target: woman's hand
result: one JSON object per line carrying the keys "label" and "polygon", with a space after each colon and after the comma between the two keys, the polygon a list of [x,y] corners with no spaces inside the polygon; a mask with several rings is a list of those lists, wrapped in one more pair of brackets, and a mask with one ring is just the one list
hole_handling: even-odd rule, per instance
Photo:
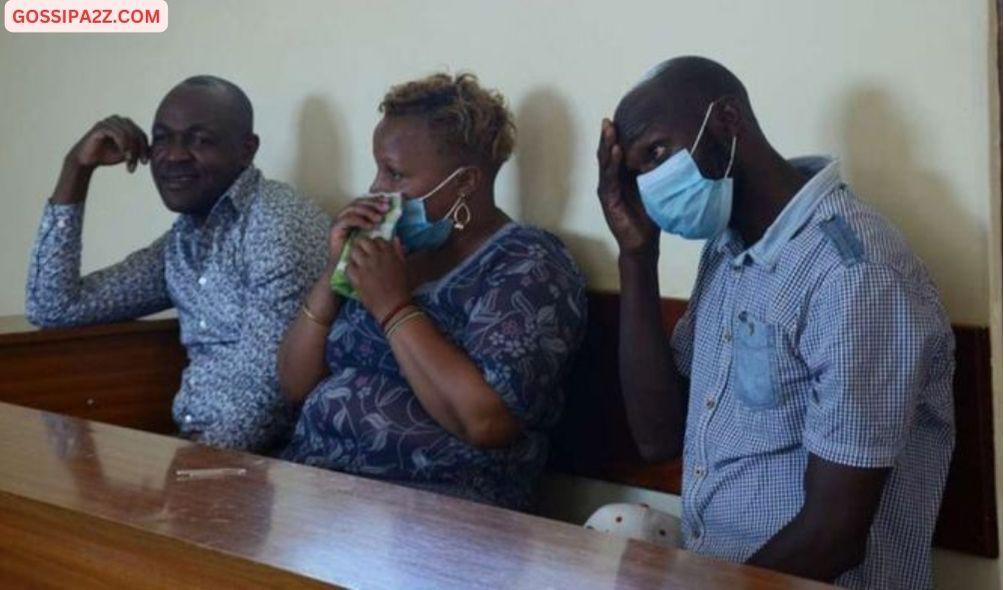
{"label": "woman's hand", "polygon": [[404,251],[399,241],[395,239],[394,243],[381,239],[371,239],[358,237],[354,242],[347,271],[347,275],[358,293],[362,303],[379,322],[397,306],[411,298],[406,272]]}
{"label": "woman's hand", "polygon": [[356,229],[369,230],[379,226],[390,207],[389,199],[384,196],[370,196],[355,199],[337,214],[329,237],[329,255],[330,265],[333,269],[351,232]]}

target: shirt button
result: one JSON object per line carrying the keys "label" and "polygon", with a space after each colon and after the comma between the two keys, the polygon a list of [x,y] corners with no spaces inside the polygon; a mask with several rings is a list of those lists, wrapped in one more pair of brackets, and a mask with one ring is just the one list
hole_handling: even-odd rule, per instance
{"label": "shirt button", "polygon": [[725,330],[723,334],[723,341],[729,344],[732,340],[732,335],[731,331],[727,330]]}
{"label": "shirt button", "polygon": [[200,328],[204,330],[207,328],[207,324],[205,320],[200,320],[199,325]]}
{"label": "shirt button", "polygon": [[696,466],[694,469],[694,475],[698,478],[703,478],[705,474],[705,470],[703,466]]}
{"label": "shirt button", "polygon": [[198,281],[197,281],[200,286],[204,286],[207,282],[207,281],[206,277],[202,276],[203,277],[199,277]]}
{"label": "shirt button", "polygon": [[56,226],[61,229],[66,227],[66,220],[62,218],[61,218],[57,220]]}
{"label": "shirt button", "polygon": [[714,397],[708,397],[706,400],[705,404],[707,409],[710,410],[714,408],[716,404],[716,401]]}
{"label": "shirt button", "polygon": [[186,424],[192,422],[193,418],[190,414],[185,414],[183,418],[183,420]]}

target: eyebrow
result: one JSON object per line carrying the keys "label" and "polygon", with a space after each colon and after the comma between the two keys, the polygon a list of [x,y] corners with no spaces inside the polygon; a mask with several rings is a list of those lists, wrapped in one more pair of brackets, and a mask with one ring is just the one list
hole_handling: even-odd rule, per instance
{"label": "eyebrow", "polygon": [[162,129],[174,132],[186,133],[193,132],[198,132],[203,131],[215,134],[219,131],[205,124],[199,123],[183,129],[179,129],[171,127],[161,122],[155,122],[153,126],[153,130]]}

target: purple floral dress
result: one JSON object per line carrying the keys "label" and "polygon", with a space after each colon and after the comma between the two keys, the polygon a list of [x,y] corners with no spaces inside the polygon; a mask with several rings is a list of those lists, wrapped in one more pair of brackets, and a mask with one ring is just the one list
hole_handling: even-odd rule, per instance
{"label": "purple floral dress", "polygon": [[356,300],[346,300],[329,335],[325,353],[331,372],[306,399],[291,441],[281,456],[286,459],[521,510],[531,505],[536,482],[548,456],[547,430],[558,420],[563,404],[562,380],[584,333],[586,316],[584,279],[564,246],[556,237],[536,228],[510,222],[449,274],[416,290],[414,298],[444,335],[466,352],[523,427],[521,436],[507,448],[486,450],[473,447],[446,431],[426,413],[404,377],[376,320]]}

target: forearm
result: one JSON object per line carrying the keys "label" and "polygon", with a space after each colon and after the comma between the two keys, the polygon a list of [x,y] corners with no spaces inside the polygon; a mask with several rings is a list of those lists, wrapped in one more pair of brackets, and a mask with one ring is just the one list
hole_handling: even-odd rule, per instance
{"label": "forearm", "polygon": [[844,528],[834,523],[829,519],[817,518],[804,509],[748,560],[749,564],[810,579],[831,582],[861,561],[864,555],[864,543]]}
{"label": "forearm", "polygon": [[473,445],[481,447],[500,447],[509,444],[519,431],[519,426],[499,395],[485,381],[478,368],[464,352],[447,340],[427,317],[419,317],[408,322],[391,336],[390,344],[404,376],[428,414],[449,432]]}
{"label": "forearm", "polygon": [[880,501],[889,469],[885,468],[872,469],[856,468],[829,462],[810,454],[804,478],[805,501],[799,513],[747,561],[751,564],[812,579],[831,581],[861,562],[864,557],[871,526]]}
{"label": "forearm", "polygon": [[326,269],[308,293],[304,301],[304,305],[314,317],[310,318],[304,310],[299,310],[283,337],[278,353],[279,380],[281,392],[288,401],[299,404],[329,372],[325,359],[325,346],[330,327],[338,313],[341,303],[340,298],[333,294],[328,284],[331,269]]}
{"label": "forearm", "polygon": [[641,453],[647,460],[660,460],[677,456],[681,451],[686,405],[686,394],[672,360],[672,350],[663,326],[657,271],[657,254],[622,255],[619,261],[621,279],[619,369],[626,410],[632,432]]}
{"label": "forearm", "polygon": [[64,160],[59,178],[49,201],[54,204],[77,204],[85,201],[94,168],[80,165],[71,153]]}

